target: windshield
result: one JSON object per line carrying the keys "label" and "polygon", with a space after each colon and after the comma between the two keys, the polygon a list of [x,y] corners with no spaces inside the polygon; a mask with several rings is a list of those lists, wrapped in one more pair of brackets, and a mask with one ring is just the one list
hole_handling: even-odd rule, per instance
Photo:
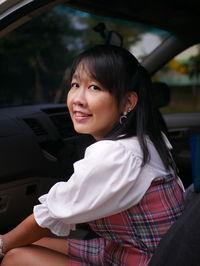
{"label": "windshield", "polygon": [[125,21],[96,16],[83,12],[78,11],[64,6],[58,6],[24,25],[5,36],[0,41],[0,61],[1,75],[0,98],[0,105],[41,103],[45,102],[58,103],[65,102],[67,90],[69,87],[69,74],[72,61],[75,56],[82,51],[96,44],[109,42],[113,44],[122,45],[131,51],[140,61],[146,57],[151,51],[157,47],[160,43],[169,34],[164,31]]}

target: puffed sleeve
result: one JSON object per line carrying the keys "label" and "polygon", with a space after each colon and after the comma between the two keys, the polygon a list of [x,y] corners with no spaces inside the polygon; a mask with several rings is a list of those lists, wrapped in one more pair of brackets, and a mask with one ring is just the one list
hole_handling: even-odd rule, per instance
{"label": "puffed sleeve", "polygon": [[125,148],[122,144],[115,141],[107,140],[102,140],[94,144],[87,148],[84,159],[77,161],[74,165],[74,173],[67,182],[59,182],[54,185],[48,193],[39,198],[40,204],[34,207],[34,213],[36,221],[40,226],[49,228],[54,234],[61,235],[68,235],[70,230],[78,223],[87,222],[122,211],[139,202],[139,201],[149,187],[151,180],[145,185],[140,186],[138,191],[138,178],[142,175],[141,167],[142,159],[138,156],[134,156],[131,151]]}

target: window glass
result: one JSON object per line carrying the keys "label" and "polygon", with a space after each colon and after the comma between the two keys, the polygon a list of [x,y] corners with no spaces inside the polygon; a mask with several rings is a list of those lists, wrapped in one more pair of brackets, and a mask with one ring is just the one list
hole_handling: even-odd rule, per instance
{"label": "window glass", "polygon": [[183,112],[200,112],[200,43],[191,47],[175,57],[166,65],[158,72],[157,71],[156,75],[152,78],[157,81],[161,81],[167,83],[170,87],[171,97],[170,104],[160,110],[164,113]]}
{"label": "window glass", "polygon": [[[11,104],[24,104],[46,102],[60,103],[65,101],[67,89],[69,86],[69,73],[71,64],[74,56],[83,50],[93,45],[106,42],[109,38],[113,44],[120,44],[121,39],[119,35],[123,37],[123,46],[132,52],[141,60],[146,56],[165,38],[168,33],[152,28],[141,25],[114,19],[96,16],[75,10],[62,5],[57,7],[27,23],[5,36],[0,41],[0,64],[1,74],[0,97],[0,105]],[[148,44],[151,39],[151,46]]]}

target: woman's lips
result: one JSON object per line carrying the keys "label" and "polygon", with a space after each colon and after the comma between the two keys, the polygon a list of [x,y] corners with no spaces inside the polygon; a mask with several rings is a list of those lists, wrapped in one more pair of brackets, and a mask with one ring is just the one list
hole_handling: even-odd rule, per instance
{"label": "woman's lips", "polygon": [[76,111],[74,111],[74,119],[78,122],[80,122],[88,120],[92,115],[87,113]]}

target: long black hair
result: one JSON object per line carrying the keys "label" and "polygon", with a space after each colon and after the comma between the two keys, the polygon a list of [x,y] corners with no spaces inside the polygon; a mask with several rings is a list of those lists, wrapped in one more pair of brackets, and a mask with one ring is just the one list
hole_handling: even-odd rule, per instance
{"label": "long black hair", "polygon": [[138,101],[136,107],[128,115],[128,117],[122,125],[118,123],[113,129],[105,138],[113,139],[120,138],[125,138],[133,136],[137,136],[143,153],[143,166],[149,161],[150,157],[147,144],[147,136],[150,138],[159,154],[163,163],[167,169],[172,166],[172,162],[170,152],[165,143],[159,124],[158,113],[153,104],[151,92],[151,80],[147,71],[129,51],[120,47],[109,45],[98,45],[80,54],[73,62],[71,70],[71,79],[79,64],[81,63],[90,76],[101,84],[112,94],[116,97],[118,104],[120,104],[126,93],[133,91],[137,93],[138,97]]}

